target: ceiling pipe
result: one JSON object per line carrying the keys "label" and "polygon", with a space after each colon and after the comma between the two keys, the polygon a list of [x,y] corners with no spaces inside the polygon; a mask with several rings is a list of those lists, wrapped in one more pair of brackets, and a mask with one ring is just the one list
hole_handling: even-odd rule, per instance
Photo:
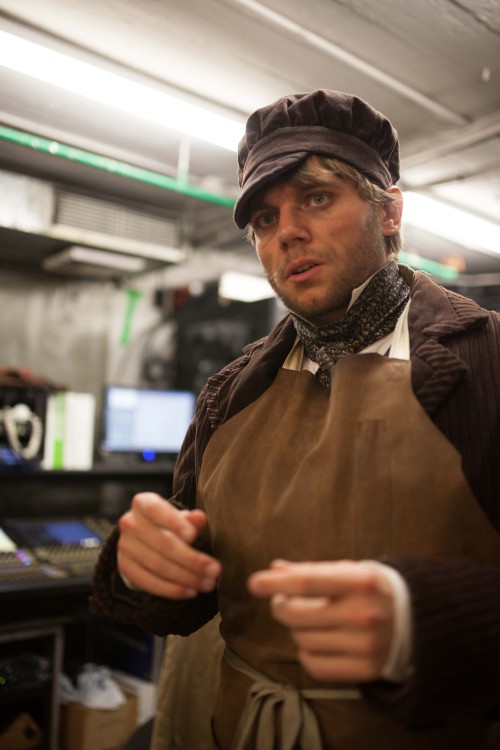
{"label": "ceiling pipe", "polygon": [[311,46],[324,52],[364,74],[444,120],[457,125],[463,125],[470,121],[465,117],[446,107],[370,64],[321,36],[305,28],[288,18],[254,0],[230,0],[231,3],[243,7],[283,30],[297,37]]}
{"label": "ceiling pipe", "polygon": [[208,191],[183,179],[176,179],[165,174],[133,165],[126,162],[98,154],[23,131],[18,130],[4,125],[0,125],[0,139],[33,149],[40,152],[102,170],[108,173],[142,182],[198,199],[230,208],[234,206],[234,198]]}
{"label": "ceiling pipe", "polygon": [[[460,128],[456,133],[448,132],[442,135],[441,141],[428,148],[423,149],[402,158],[401,163],[402,171],[445,157],[460,150],[464,150],[479,143],[490,140],[500,135],[500,112],[496,112]],[[436,136],[434,141],[440,137]]]}

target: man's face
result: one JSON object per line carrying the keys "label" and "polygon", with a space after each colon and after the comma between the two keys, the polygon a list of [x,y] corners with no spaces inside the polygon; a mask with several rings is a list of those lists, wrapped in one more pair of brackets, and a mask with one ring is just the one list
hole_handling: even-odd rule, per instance
{"label": "man's face", "polygon": [[336,321],[343,316],[350,301],[351,291],[388,262],[389,256],[384,237],[395,232],[394,221],[387,218],[392,204],[376,205],[368,203],[359,196],[355,183],[326,171],[314,156],[309,158],[307,166],[315,175],[307,186],[294,184],[293,179],[272,186],[256,198],[252,207],[250,222],[255,234],[255,243],[258,256],[272,288],[288,309],[315,324],[322,325]]}

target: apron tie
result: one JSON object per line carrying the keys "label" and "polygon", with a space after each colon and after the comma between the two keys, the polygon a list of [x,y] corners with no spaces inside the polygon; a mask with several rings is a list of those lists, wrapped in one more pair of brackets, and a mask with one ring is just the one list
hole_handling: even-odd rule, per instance
{"label": "apron tie", "polygon": [[274,750],[274,711],[276,706],[282,705],[281,750],[322,750],[323,747],[316,715],[307,701],[317,699],[341,699],[358,700],[361,696],[360,691],[356,689],[307,689],[299,690],[291,685],[275,682],[253,668],[235,653],[226,647],[224,657],[229,665],[254,680],[254,684],[250,687],[244,709],[233,740],[231,750],[246,750],[249,738],[256,729],[256,738],[255,747],[259,750]]}

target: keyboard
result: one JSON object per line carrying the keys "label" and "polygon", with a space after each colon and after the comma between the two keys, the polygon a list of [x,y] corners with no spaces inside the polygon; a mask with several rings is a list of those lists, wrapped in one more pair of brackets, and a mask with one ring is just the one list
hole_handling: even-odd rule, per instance
{"label": "keyboard", "polygon": [[18,549],[12,552],[0,552],[0,593],[40,588],[85,583],[90,583],[98,553],[94,550],[92,555],[83,556],[76,553],[58,556],[49,551],[42,552],[42,557],[35,556],[32,550],[24,549]]}

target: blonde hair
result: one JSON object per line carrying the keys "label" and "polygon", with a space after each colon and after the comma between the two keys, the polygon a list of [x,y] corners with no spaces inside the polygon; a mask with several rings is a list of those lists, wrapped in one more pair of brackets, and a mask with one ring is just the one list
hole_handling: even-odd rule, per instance
{"label": "blonde hair", "polygon": [[[324,170],[343,179],[348,179],[355,183],[359,196],[367,202],[376,205],[395,202],[400,197],[390,193],[371,181],[364,175],[353,167],[344,162],[328,157],[319,155],[315,157]],[[305,187],[317,181],[319,171],[311,169],[306,162],[297,168],[290,178],[289,183],[298,187]],[[392,235],[384,238],[388,251],[396,258],[402,246],[402,236],[400,231]],[[255,244],[255,234],[250,224],[247,229],[246,239],[253,245]]]}

